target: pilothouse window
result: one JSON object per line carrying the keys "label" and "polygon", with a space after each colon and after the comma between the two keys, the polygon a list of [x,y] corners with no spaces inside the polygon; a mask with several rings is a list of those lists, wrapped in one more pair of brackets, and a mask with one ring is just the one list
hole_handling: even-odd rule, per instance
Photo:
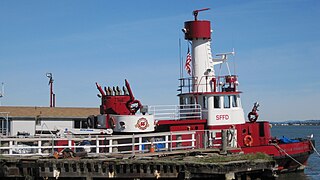
{"label": "pilothouse window", "polygon": [[238,96],[234,95],[232,97],[232,107],[238,107],[237,97]]}
{"label": "pilothouse window", "polygon": [[220,108],[220,96],[214,96],[214,108]]}
{"label": "pilothouse window", "polygon": [[230,96],[224,96],[224,108],[230,108]]}
{"label": "pilothouse window", "polygon": [[206,109],[208,105],[207,104],[207,97],[205,96],[203,96],[203,108],[205,108]]}
{"label": "pilothouse window", "polygon": [[180,105],[181,105],[185,104],[184,99],[184,97],[180,97]]}
{"label": "pilothouse window", "polygon": [[194,104],[195,102],[193,97],[190,97],[190,104]]}

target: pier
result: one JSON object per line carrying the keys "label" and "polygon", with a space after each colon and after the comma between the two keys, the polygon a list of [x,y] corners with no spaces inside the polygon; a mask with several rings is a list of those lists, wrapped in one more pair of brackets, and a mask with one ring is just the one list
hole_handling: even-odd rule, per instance
{"label": "pier", "polygon": [[[270,179],[274,178],[276,164],[271,157],[262,153],[252,154],[241,154],[241,149],[234,147],[224,137],[227,131],[221,131],[222,137],[210,137],[211,132],[205,133],[201,131],[186,131],[184,132],[176,132],[113,136],[102,136],[56,137],[46,138],[42,137],[26,138],[21,137],[16,138],[4,137],[0,138],[1,147],[0,148],[0,177],[15,179],[62,179],[71,178],[91,180],[96,179],[116,178],[129,179],[164,179],[168,178],[179,179],[210,178],[227,180],[238,179]],[[212,139],[219,140],[221,144],[217,146],[213,143],[205,143],[201,146],[197,145],[201,140],[207,140]],[[188,136],[189,138],[181,139],[181,135]],[[199,139],[199,133],[205,137]],[[80,144],[85,141],[91,144]]]}
{"label": "pier", "polygon": [[228,180],[237,179],[235,180],[246,179],[273,179],[275,163],[267,156],[263,154],[249,155],[219,155],[218,150],[182,150],[169,153],[153,153],[137,154],[134,156],[127,154],[101,155],[93,157],[88,157],[82,158],[76,157],[64,159],[57,159],[52,156],[48,157],[37,156],[33,157],[0,157],[0,176],[13,179],[61,179],[72,178],[89,180],[96,179],[116,178],[127,179],[165,179],[169,178],[178,179],[210,178]]}

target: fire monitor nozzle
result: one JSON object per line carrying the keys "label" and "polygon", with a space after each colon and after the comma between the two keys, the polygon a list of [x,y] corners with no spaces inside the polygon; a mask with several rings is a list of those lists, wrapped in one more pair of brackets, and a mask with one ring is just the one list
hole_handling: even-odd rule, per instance
{"label": "fire monitor nozzle", "polygon": [[199,10],[195,10],[194,9],[193,14],[195,18],[195,21],[197,21],[197,16],[200,11],[203,11],[210,10],[210,8],[204,8]]}

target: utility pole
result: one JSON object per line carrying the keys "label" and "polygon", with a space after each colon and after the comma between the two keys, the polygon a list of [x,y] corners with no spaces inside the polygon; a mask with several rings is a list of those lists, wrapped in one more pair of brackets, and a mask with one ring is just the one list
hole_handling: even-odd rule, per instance
{"label": "utility pole", "polygon": [[46,73],[46,75],[49,79],[49,83],[48,84],[50,87],[50,107],[55,107],[55,95],[53,91],[53,80],[54,82],[53,78],[52,73]]}

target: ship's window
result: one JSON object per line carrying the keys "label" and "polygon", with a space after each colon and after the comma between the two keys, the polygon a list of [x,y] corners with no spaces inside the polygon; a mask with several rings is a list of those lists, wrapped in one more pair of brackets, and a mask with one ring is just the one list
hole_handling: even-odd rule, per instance
{"label": "ship's window", "polygon": [[192,97],[190,97],[190,104],[194,104],[195,102],[194,103],[194,98]]}
{"label": "ship's window", "polygon": [[74,128],[88,128],[87,124],[87,120],[86,119],[84,120],[80,120],[76,119],[75,121],[74,119]]}
{"label": "ship's window", "polygon": [[181,96],[179,99],[180,101],[180,105],[181,105],[185,104],[184,99],[185,98]]}
{"label": "ship's window", "polygon": [[220,108],[220,96],[214,96],[214,108]]}
{"label": "ship's window", "polygon": [[232,97],[232,107],[238,107],[237,97],[238,96],[234,95]]}
{"label": "ship's window", "polygon": [[224,96],[224,108],[230,108],[230,96]]}
{"label": "ship's window", "polygon": [[0,132],[1,130],[0,134],[2,132],[2,128],[6,127],[3,125],[6,120],[5,119],[5,118],[0,117],[0,130],[1,128]]}
{"label": "ship's window", "polygon": [[81,121],[77,120],[74,120],[74,128],[80,128],[81,126]]}
{"label": "ship's window", "polygon": [[206,109],[208,105],[207,102],[207,97],[205,96],[203,96],[203,108],[205,108]]}
{"label": "ship's window", "polygon": [[35,117],[36,123],[36,125],[40,126],[41,124],[41,117],[39,115]]}
{"label": "ship's window", "polygon": [[11,129],[11,123],[12,119],[11,118],[7,119],[2,117],[0,117],[0,137],[2,133],[4,136],[6,133],[10,133]]}
{"label": "ship's window", "polygon": [[237,97],[238,107],[242,107],[241,102],[240,96],[238,95]]}
{"label": "ship's window", "polygon": [[190,104],[189,103],[188,99],[189,100],[187,97],[183,97],[183,101],[185,101],[182,103],[186,104]]}

